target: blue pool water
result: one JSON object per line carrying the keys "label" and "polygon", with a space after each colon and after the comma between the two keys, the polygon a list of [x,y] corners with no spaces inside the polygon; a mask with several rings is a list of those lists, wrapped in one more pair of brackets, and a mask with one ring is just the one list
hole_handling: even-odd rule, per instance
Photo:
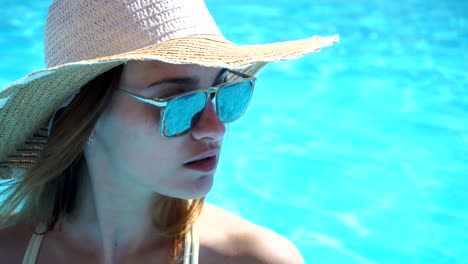
{"label": "blue pool water", "polygon": [[[260,75],[253,101],[245,117],[230,126],[214,188],[207,200],[257,223],[266,226],[287,237],[298,247],[307,263],[468,263],[468,1],[461,0],[354,1],[312,0],[237,0],[225,1],[207,0],[207,4],[226,36],[233,41],[242,44],[262,43],[307,37],[311,35],[342,35],[340,44],[299,60],[269,65]],[[0,12],[0,87],[34,70],[42,68],[42,27],[49,1],[30,0],[26,1],[3,0]]]}

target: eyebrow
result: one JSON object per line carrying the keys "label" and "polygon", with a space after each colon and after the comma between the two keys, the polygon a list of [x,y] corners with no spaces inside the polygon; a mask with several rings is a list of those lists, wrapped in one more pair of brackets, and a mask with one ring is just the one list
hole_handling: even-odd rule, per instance
{"label": "eyebrow", "polygon": [[167,77],[152,83],[147,86],[148,87],[156,86],[158,85],[170,83],[175,84],[181,84],[191,86],[196,86],[199,84],[200,80],[198,77]]}
{"label": "eyebrow", "polygon": [[[199,84],[200,80],[201,79],[197,76],[193,76],[195,77],[168,77],[154,82],[148,85],[147,88],[150,87],[159,85],[167,83],[180,84],[195,86]],[[219,72],[215,79],[215,83],[227,70],[226,68],[222,68]],[[151,67],[155,68],[159,67],[159,64],[152,64]]]}

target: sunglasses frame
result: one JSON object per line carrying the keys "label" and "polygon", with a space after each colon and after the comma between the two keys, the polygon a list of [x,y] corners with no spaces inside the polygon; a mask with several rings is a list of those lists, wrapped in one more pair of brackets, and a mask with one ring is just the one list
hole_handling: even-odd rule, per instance
{"label": "sunglasses frame", "polygon": [[[166,108],[170,103],[172,101],[180,97],[186,96],[192,94],[203,92],[206,94],[206,102],[205,106],[202,111],[203,112],[206,108],[207,104],[213,100],[213,98],[216,98],[215,102],[216,108],[216,113],[218,113],[218,91],[225,87],[238,83],[249,81],[251,85],[252,90],[247,107],[250,103],[256,81],[256,77],[232,70],[226,68],[220,75],[221,79],[225,81],[228,73],[233,74],[243,79],[224,82],[215,86],[210,87],[186,92],[165,98],[150,98],[133,93],[123,89],[119,88],[118,91],[140,101],[162,109],[160,112],[160,132],[163,137],[167,137],[169,138],[179,136],[187,133],[194,127],[190,127],[187,129],[170,136],[166,135],[164,131],[164,113]],[[222,122],[226,124],[231,123],[235,121],[241,117],[245,112],[247,108],[236,118],[228,122]],[[210,96],[214,93],[213,97]],[[209,101],[208,98],[212,98]]]}

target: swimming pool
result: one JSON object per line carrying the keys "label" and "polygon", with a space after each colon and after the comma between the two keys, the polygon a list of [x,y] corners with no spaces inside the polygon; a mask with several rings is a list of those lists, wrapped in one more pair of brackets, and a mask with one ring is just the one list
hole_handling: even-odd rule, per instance
{"label": "swimming pool", "polygon": [[[340,44],[299,60],[270,65],[261,73],[250,109],[242,119],[230,126],[214,188],[207,200],[257,223],[266,226],[287,237],[297,245],[308,263],[468,263],[468,90],[468,1],[411,0],[402,2],[359,0],[354,1],[318,0],[281,1],[239,0],[223,1],[207,0],[207,4],[226,36],[235,42],[244,44],[259,43],[306,37],[315,34],[326,35],[341,34]],[[42,27],[49,1],[4,1],[0,14],[0,87],[34,70],[42,68]]]}

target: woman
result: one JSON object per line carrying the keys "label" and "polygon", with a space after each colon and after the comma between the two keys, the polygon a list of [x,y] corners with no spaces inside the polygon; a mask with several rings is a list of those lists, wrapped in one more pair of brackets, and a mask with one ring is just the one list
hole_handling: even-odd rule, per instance
{"label": "woman", "polygon": [[225,124],[236,120],[245,112],[253,91],[256,73],[268,62],[300,57],[337,41],[337,37],[322,38],[318,37],[303,40],[265,45],[240,47],[225,40],[201,0],[146,1],[136,0],[119,1],[57,0],[50,6],[45,31],[45,57],[48,68],[31,74],[9,86],[0,93],[0,175],[4,178],[15,178],[13,185],[2,194],[6,199],[0,208],[0,219],[3,228],[0,232],[0,263],[9,263],[193,263],[303,263],[301,256],[295,247],[283,237],[204,202],[204,197],[211,189],[225,129]]}

